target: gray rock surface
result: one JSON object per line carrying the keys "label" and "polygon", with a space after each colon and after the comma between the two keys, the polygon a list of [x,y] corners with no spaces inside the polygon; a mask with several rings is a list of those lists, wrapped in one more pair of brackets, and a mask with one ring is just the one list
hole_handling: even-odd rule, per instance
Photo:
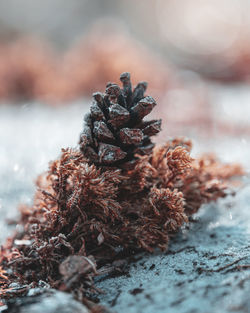
{"label": "gray rock surface", "polygon": [[[106,292],[100,296],[101,302],[117,312],[155,313],[174,312],[182,313],[239,312],[250,312],[250,269],[245,266],[250,264],[250,179],[246,176],[235,197],[229,197],[213,204],[203,207],[190,225],[185,226],[179,234],[171,240],[168,252],[137,256],[138,261],[131,264],[127,275],[111,278],[97,278],[97,286]],[[0,176],[1,180],[0,189],[0,243],[13,231],[13,226],[8,226],[5,222],[5,218],[15,218],[17,214],[17,205],[22,202],[31,203],[34,191],[34,180],[39,173],[47,169],[48,161],[57,157],[62,147],[75,146],[82,126],[82,117],[88,106],[77,104],[70,107],[64,107],[59,110],[37,105],[26,105],[18,107],[0,107]],[[203,140],[196,135],[195,140],[195,154],[205,151],[215,151],[224,161],[235,161],[243,163],[249,172],[250,151],[249,147],[250,137]],[[41,302],[40,311],[29,312],[48,312],[45,308],[49,300],[45,299]]]}
{"label": "gray rock surface", "polygon": [[107,293],[100,297],[102,303],[112,307],[119,313],[126,312],[146,313],[155,312],[194,312],[250,312],[250,268],[245,268],[246,263],[250,267],[250,211],[249,207],[250,199],[250,185],[246,185],[234,198],[230,197],[215,204],[204,206],[192,222],[181,231],[171,242],[167,252],[144,256],[134,264],[130,264],[129,275],[104,280],[97,285]]}
{"label": "gray rock surface", "polygon": [[44,312],[49,313],[89,313],[88,309],[83,305],[77,301],[73,299],[72,295],[64,292],[53,290],[50,290],[38,295],[13,300],[9,302],[8,307],[8,313],[40,313]]}

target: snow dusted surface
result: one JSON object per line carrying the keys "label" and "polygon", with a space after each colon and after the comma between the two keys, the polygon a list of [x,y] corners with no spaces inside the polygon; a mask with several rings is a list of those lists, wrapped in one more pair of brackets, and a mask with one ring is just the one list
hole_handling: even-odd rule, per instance
{"label": "snow dusted surface", "polygon": [[16,106],[0,106],[0,176],[1,180],[0,189],[0,211],[1,215],[0,226],[0,242],[10,230],[4,222],[5,218],[14,218],[17,214],[17,206],[21,203],[31,203],[35,187],[34,183],[37,175],[48,169],[48,162],[58,157],[62,148],[71,147],[76,146],[83,123],[83,116],[88,108],[85,104],[85,102],[81,102],[58,109],[59,108],[48,107],[33,103]]}
{"label": "snow dusted surface", "polygon": [[[170,243],[169,251],[164,254],[158,252],[153,255],[143,255],[138,257],[138,261],[130,265],[127,275],[113,278],[97,279],[97,286],[107,292],[99,297],[101,302],[116,312],[154,313],[173,312],[183,313],[238,312],[250,312],[250,269],[236,267],[240,265],[250,264],[250,184],[248,176],[242,178],[243,183],[235,197],[229,197],[209,206],[204,206],[197,215],[194,222],[184,228]],[[82,102],[58,109],[33,104],[16,106],[0,106],[0,175],[1,179],[0,190],[0,242],[13,230],[13,226],[6,226],[5,218],[12,218],[17,216],[17,205],[22,202],[31,203],[34,190],[34,181],[37,175],[47,169],[48,162],[58,156],[62,147],[75,146],[82,126],[83,115],[89,107]],[[227,162],[234,161],[242,163],[249,172],[250,166],[250,137],[244,135],[232,138],[224,135],[223,139],[207,139],[196,137],[194,141],[194,154],[214,150],[222,160]],[[239,105],[236,101],[228,102],[231,107],[220,106],[217,112],[234,112],[237,120],[250,123],[246,118],[246,113],[250,117],[250,102],[245,101],[244,110],[241,115],[236,109]],[[222,93],[223,97],[218,95],[221,91],[216,91],[218,101],[225,103],[228,93]]]}
{"label": "snow dusted surface", "polygon": [[250,199],[250,185],[241,190],[235,198],[229,198],[214,205],[205,206],[196,217],[196,221],[182,231],[170,244],[168,252],[164,254],[160,253],[148,256],[144,256],[134,264],[130,265],[129,275],[103,280],[98,286],[105,290],[106,294],[101,296],[101,301],[108,306],[114,307],[117,312],[141,312],[145,313],[158,312],[205,312],[249,312],[250,308],[250,270],[243,270],[237,269],[237,265],[250,264],[250,229],[249,225],[250,217],[249,203]]}

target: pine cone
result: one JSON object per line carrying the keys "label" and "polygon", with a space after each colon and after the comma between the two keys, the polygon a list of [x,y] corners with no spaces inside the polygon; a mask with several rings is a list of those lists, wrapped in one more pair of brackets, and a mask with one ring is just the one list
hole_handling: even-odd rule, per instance
{"label": "pine cone", "polygon": [[125,72],[121,74],[120,79],[123,85],[123,90],[117,84],[111,83],[107,84],[105,94],[99,93],[93,93],[94,100],[90,109],[90,113],[85,116],[85,126],[80,138],[80,149],[90,162],[100,165],[112,166],[129,167],[133,166],[136,162],[136,154],[141,155],[150,154],[154,146],[150,137],[157,134],[161,129],[161,120],[143,121],[143,118],[150,113],[156,104],[155,100],[149,96],[143,96],[147,86],[147,82],[139,82],[132,92],[132,87],[130,79],[130,74]]}

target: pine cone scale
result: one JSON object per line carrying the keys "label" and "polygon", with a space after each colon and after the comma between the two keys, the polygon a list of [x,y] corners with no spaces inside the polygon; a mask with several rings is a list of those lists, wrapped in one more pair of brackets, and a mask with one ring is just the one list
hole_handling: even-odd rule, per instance
{"label": "pine cone scale", "polygon": [[115,141],[115,138],[113,134],[109,129],[107,125],[102,121],[97,121],[93,123],[95,124],[94,125],[93,132],[97,139],[103,142],[112,143]]}
{"label": "pine cone scale", "polygon": [[143,132],[144,134],[149,136],[154,135],[161,131],[161,120],[156,120],[158,121],[154,121],[150,124],[146,126],[143,130]]}
{"label": "pine cone scale", "polygon": [[126,145],[130,145],[134,144],[135,145],[140,144],[143,138],[143,132],[139,129],[134,129],[124,128],[120,130],[120,138],[122,143]]}
{"label": "pine cone scale", "polygon": [[130,113],[125,108],[118,104],[113,104],[109,109],[109,115],[110,119],[108,121],[114,128],[118,128],[128,122],[130,118]]}
{"label": "pine cone scale", "polygon": [[126,72],[120,75],[120,79],[123,85],[123,92],[126,99],[127,106],[130,107],[132,103],[132,85],[130,79],[130,74]]}
{"label": "pine cone scale", "polygon": [[152,97],[148,96],[139,101],[133,108],[132,106],[132,112],[136,114],[140,119],[142,119],[151,112],[154,107],[155,107],[156,103],[154,99]]}
{"label": "pine cone scale", "polygon": [[99,157],[99,161],[104,164],[107,165],[114,163],[114,159],[115,161],[115,162],[123,160],[127,155],[127,153],[125,152],[120,148],[119,147],[107,144],[101,143],[99,147],[99,151],[98,155]]}

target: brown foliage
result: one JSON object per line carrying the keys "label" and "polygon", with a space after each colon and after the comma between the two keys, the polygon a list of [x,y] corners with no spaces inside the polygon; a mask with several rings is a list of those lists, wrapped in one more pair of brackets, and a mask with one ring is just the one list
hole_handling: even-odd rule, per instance
{"label": "brown foliage", "polygon": [[[211,156],[195,160],[190,157],[191,142],[177,137],[162,146],[155,147],[149,155],[136,155],[136,162],[133,168],[121,168],[95,165],[78,149],[63,149],[60,158],[50,163],[48,172],[40,176],[37,182],[37,189],[32,207],[22,207],[18,230],[2,249],[0,256],[1,270],[8,270],[9,281],[5,282],[5,271],[1,276],[4,282],[3,290],[7,290],[10,281],[17,281],[22,284],[33,286],[41,280],[56,288],[69,291],[90,307],[89,297],[91,292],[96,292],[93,282],[93,277],[103,272],[102,266],[119,258],[119,250],[137,252],[143,250],[151,252],[157,247],[163,250],[167,248],[170,236],[177,232],[188,219],[189,215],[197,211],[202,204],[225,196],[226,183],[233,175],[242,174],[241,167],[222,165]],[[21,290],[27,291],[27,287]],[[12,294],[16,294],[15,289]]]}
{"label": "brown foliage", "polygon": [[[224,166],[214,160],[208,159],[192,160],[184,147],[178,146],[172,149],[173,140],[162,147],[155,148],[152,155],[139,157],[139,161],[133,170],[124,170],[113,168],[97,168],[95,164],[90,165],[80,151],[69,149],[63,150],[60,158],[50,164],[49,171],[40,177],[32,208],[22,208],[22,216],[20,223],[23,227],[23,232],[16,233],[12,240],[12,245],[7,245],[1,256],[3,268],[8,268],[13,271],[9,278],[19,277],[20,281],[28,283],[41,280],[49,282],[52,286],[65,290],[71,290],[78,298],[83,300],[88,290],[94,291],[92,276],[96,275],[95,267],[91,266],[79,276],[65,279],[61,269],[65,258],[76,255],[90,258],[90,253],[94,256],[98,265],[102,265],[104,260],[112,261],[116,256],[115,248],[119,246],[131,250],[145,249],[151,253],[156,246],[162,249],[167,249],[169,235],[179,230],[183,223],[188,221],[188,215],[197,211],[202,204],[225,196],[225,186],[222,182],[230,178],[229,167],[226,167],[227,174],[223,176]],[[232,167],[232,175],[241,174]],[[30,243],[26,244],[28,239]]]}

